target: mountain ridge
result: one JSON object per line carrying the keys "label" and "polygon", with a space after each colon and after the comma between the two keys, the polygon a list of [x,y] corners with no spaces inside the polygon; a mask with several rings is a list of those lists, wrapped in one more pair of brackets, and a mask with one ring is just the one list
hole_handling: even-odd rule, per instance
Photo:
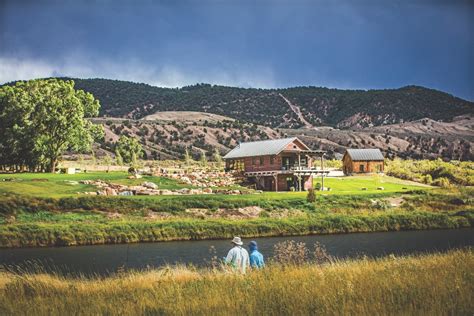
{"label": "mountain ridge", "polygon": [[306,125],[288,105],[285,98],[298,107],[306,121],[315,126],[330,126],[340,128],[361,128],[399,123],[426,118],[442,121],[452,121],[454,117],[474,113],[474,103],[441,91],[414,85],[410,85],[395,89],[349,90],[309,86],[270,89],[233,87],[207,84],[199,84],[177,88],[168,88],[156,87],[148,84],[106,79],[85,79],[67,78],[76,81],[76,88],[90,92],[101,101],[101,115],[137,119],[161,111],[199,111],[223,115],[247,122],[277,128],[298,128]]}

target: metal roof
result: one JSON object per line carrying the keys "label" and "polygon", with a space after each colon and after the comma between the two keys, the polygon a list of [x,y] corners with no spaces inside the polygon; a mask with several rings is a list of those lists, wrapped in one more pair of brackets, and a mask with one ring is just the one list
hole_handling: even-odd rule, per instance
{"label": "metal roof", "polygon": [[249,157],[257,156],[272,155],[276,155],[286,148],[286,146],[296,140],[300,141],[305,148],[310,149],[296,137],[279,139],[250,142],[245,142],[241,143],[233,149],[222,158],[229,159]]}
{"label": "metal roof", "polygon": [[351,158],[354,161],[379,161],[384,160],[384,157],[380,149],[347,149],[346,152]]}

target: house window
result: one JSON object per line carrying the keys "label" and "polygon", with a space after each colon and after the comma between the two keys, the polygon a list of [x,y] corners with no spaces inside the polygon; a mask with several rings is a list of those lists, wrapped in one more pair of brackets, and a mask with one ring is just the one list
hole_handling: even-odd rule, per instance
{"label": "house window", "polygon": [[308,166],[306,157],[301,157],[300,162],[302,167],[303,166]]}
{"label": "house window", "polygon": [[260,165],[264,165],[264,157],[260,157],[260,162],[259,160],[260,164]]}
{"label": "house window", "polygon": [[274,165],[274,158],[272,155],[270,158],[270,164],[273,165]]}
{"label": "house window", "polygon": [[365,170],[364,165],[360,164],[362,165],[359,165],[359,172],[362,172],[360,173],[365,172]]}
{"label": "house window", "polygon": [[377,165],[376,166],[376,172],[380,173],[381,171],[381,165],[379,164]]}
{"label": "house window", "polygon": [[254,156],[252,159],[252,165],[256,165],[256,159]]}

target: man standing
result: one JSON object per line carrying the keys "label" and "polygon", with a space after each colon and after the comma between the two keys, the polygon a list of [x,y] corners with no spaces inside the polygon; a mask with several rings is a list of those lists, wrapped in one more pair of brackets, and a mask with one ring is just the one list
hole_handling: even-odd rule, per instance
{"label": "man standing", "polygon": [[242,248],[243,243],[240,237],[234,237],[231,243],[235,246],[228,252],[225,262],[233,267],[237,271],[238,271],[244,275],[248,266],[249,268],[249,255],[246,249]]}
{"label": "man standing", "polygon": [[256,241],[252,241],[249,243],[250,257],[250,266],[253,268],[258,268],[256,269],[263,268],[264,266],[264,262],[263,255],[258,251],[258,247]]}

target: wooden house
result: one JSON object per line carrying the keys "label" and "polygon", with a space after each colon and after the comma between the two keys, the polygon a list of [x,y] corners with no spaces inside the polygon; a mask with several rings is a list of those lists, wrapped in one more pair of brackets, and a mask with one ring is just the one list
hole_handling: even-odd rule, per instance
{"label": "wooden house", "polygon": [[[267,191],[288,191],[292,190],[299,191],[306,190],[312,187],[312,180],[314,176],[319,175],[323,176],[329,172],[324,170],[322,164],[325,151],[312,150],[300,140],[295,137],[292,138],[278,139],[241,143],[223,157],[225,161],[227,170],[239,171],[251,181],[255,183],[257,189],[261,189]],[[312,165],[317,161],[321,161],[321,168],[317,169]]]}
{"label": "wooden house", "polygon": [[379,149],[347,149],[342,159],[343,163],[343,171],[345,175],[359,174],[376,173],[384,173],[384,157],[382,153]]}

